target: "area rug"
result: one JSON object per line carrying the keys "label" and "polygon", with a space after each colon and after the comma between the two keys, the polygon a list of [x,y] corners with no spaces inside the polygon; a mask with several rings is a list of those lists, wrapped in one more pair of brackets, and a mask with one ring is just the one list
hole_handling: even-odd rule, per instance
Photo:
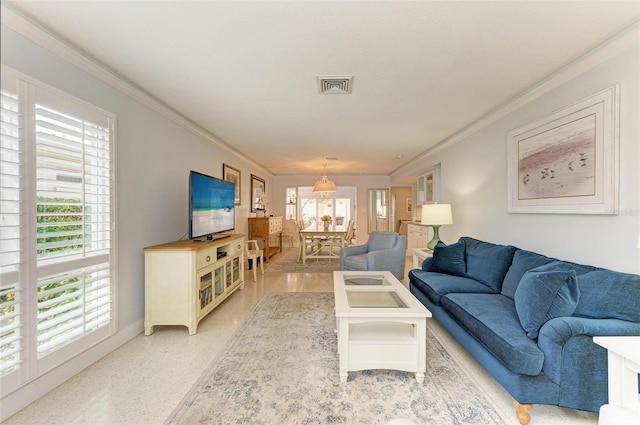
{"label": "area rug", "polygon": [[390,419],[407,418],[418,424],[505,424],[500,415],[433,335],[427,331],[427,369],[424,384],[418,385],[412,373],[383,370],[350,372],[347,384],[340,384],[335,327],[334,297],[332,293],[267,293],[165,423],[170,424],[308,424],[386,424]]}
{"label": "area rug", "polygon": [[297,262],[298,252],[298,248],[292,248],[285,251],[265,264],[265,272],[283,272],[306,273],[328,273],[336,270],[340,270],[339,258],[331,259],[307,259],[306,264],[299,263]]}

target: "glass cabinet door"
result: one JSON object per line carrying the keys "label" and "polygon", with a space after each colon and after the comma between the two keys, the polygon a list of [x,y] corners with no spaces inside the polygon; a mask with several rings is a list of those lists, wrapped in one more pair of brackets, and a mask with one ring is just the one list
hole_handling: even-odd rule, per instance
{"label": "glass cabinet door", "polygon": [[232,278],[233,283],[238,282],[240,279],[240,261],[239,257],[237,257],[232,260],[232,266],[233,270],[232,275],[233,273],[233,280]]}
{"label": "glass cabinet door", "polygon": [[417,197],[416,201],[417,205],[423,205],[425,202],[426,176],[424,175],[420,175],[417,180],[417,194],[416,192]]}
{"label": "glass cabinet door", "polygon": [[232,263],[228,261],[225,265],[225,274],[226,288],[227,288],[231,287],[233,282],[232,277],[232,271],[233,273],[232,267]]}
{"label": "glass cabinet door", "polygon": [[214,269],[209,269],[205,271],[200,273],[198,277],[199,287],[199,306],[201,310],[205,308],[212,301],[214,297],[212,289],[213,283]]}
{"label": "glass cabinet door", "polygon": [[223,293],[224,289],[224,281],[223,283],[224,275],[224,265],[222,265],[215,269],[214,275],[215,283],[215,297],[219,296]]}

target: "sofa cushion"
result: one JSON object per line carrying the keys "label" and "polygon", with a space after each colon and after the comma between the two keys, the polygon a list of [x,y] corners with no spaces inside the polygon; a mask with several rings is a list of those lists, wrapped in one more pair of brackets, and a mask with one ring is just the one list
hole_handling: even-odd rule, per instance
{"label": "sofa cushion", "polygon": [[393,232],[372,232],[369,237],[367,244],[367,251],[378,251],[383,250],[390,249],[394,248],[398,241],[399,234]]}
{"label": "sofa cushion", "polygon": [[527,337],[520,324],[513,300],[500,294],[466,294],[456,293],[443,296],[441,300],[442,307],[466,330],[511,371],[517,374],[535,376],[539,374],[543,366],[544,356],[534,341]]}
{"label": "sofa cushion", "polygon": [[577,280],[580,291],[580,298],[573,315],[578,316],[599,319],[612,318],[636,322],[640,322],[640,275],[612,271],[604,269],[597,269],[591,272],[577,276]]}
{"label": "sofa cushion", "polygon": [[491,288],[497,292],[501,290],[502,283],[511,263],[516,248],[512,246],[499,245],[481,241],[468,237],[463,237],[459,240],[464,242],[465,246],[466,269],[467,277],[477,280]]}
{"label": "sofa cushion", "polygon": [[580,292],[577,283],[575,270],[567,270],[565,265],[560,262],[553,262],[525,272],[516,290],[514,298],[516,311],[521,323],[529,338],[537,339],[539,330],[544,323],[556,317],[569,316],[573,313],[577,305]]}
{"label": "sofa cushion", "polygon": [[464,243],[460,242],[455,243],[448,246],[439,241],[434,248],[432,258],[432,262],[430,266],[430,271],[447,274],[455,276],[466,276],[465,249]]}
{"label": "sofa cushion", "polygon": [[424,271],[415,269],[409,272],[409,278],[412,284],[427,296],[434,304],[439,305],[442,296],[451,293],[495,293],[488,287],[472,279],[456,276]]}
{"label": "sofa cushion", "polygon": [[506,296],[513,298],[517,287],[524,273],[529,270],[540,266],[554,262],[560,262],[567,265],[567,270],[574,270],[577,276],[596,270],[596,267],[588,265],[579,264],[566,261],[562,261],[529,251],[516,248],[511,265],[504,279],[501,293]]}
{"label": "sofa cushion", "polygon": [[558,260],[556,260],[530,251],[520,249],[516,249],[514,253],[513,259],[504,279],[501,292],[504,295],[513,299],[517,288],[525,272],[532,269]]}
{"label": "sofa cushion", "polygon": [[351,255],[344,257],[344,270],[367,270],[367,254]]}

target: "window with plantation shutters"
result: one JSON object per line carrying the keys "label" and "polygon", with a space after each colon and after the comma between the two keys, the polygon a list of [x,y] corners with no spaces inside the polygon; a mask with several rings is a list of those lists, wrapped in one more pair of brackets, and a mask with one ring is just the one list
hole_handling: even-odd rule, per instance
{"label": "window with plantation shutters", "polygon": [[114,180],[114,137],[115,119],[112,115],[56,90],[16,77],[15,90],[4,89],[9,84],[3,74],[2,109],[2,211],[0,297],[2,327],[0,331],[0,374],[3,388],[15,388],[66,361],[115,332],[114,311]]}

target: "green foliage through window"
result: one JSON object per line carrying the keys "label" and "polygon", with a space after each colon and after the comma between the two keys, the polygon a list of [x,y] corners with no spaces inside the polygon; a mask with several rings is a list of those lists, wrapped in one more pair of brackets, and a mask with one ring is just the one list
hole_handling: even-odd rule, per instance
{"label": "green foliage through window", "polygon": [[83,213],[82,199],[50,198],[39,197],[37,205],[37,247],[38,257],[49,256],[53,254],[76,252],[81,251],[83,246]]}

